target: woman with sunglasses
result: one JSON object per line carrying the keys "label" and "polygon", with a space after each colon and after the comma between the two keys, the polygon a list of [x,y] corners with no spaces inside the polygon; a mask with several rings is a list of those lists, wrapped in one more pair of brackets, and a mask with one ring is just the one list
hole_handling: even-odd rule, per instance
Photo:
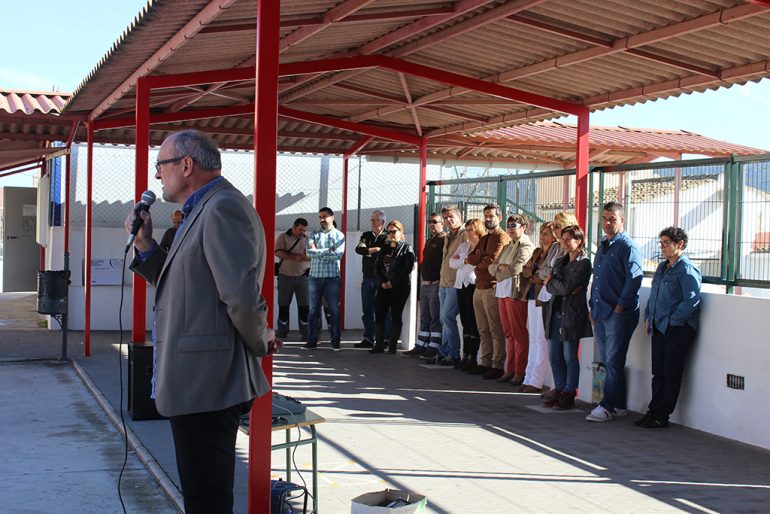
{"label": "woman with sunglasses", "polygon": [[649,299],[645,311],[645,330],[652,338],[652,396],[646,415],[633,423],[644,428],[665,428],[678,400],[686,357],[695,339],[699,325],[701,278],[701,272],[683,253],[688,241],[687,233],[679,227],[668,227],[659,233],[659,244],[663,260],[654,273]]}
{"label": "woman with sunglasses", "polygon": [[579,342],[581,338],[593,336],[589,315],[587,299],[587,290],[592,271],[592,264],[585,251],[585,233],[576,225],[561,228],[561,244],[565,255],[555,263],[552,273],[545,281],[545,287],[552,297],[544,309],[544,328],[548,338],[549,356],[554,382],[554,390],[559,392],[545,401],[543,405],[558,410],[566,410],[574,408],[580,368],[578,357]]}
{"label": "woman with sunglasses", "polygon": [[375,275],[378,283],[375,299],[375,344],[370,353],[383,353],[385,344],[385,317],[390,310],[391,326],[390,337],[388,343],[388,353],[395,354],[397,350],[397,345],[402,329],[402,313],[410,293],[410,275],[416,259],[411,247],[404,241],[404,226],[399,220],[393,220],[386,227],[387,240],[382,249],[376,254],[375,269]]}
{"label": "woman with sunglasses", "polygon": [[542,302],[538,301],[545,280],[550,274],[552,268],[545,265],[551,248],[556,241],[552,222],[546,222],[541,225],[539,233],[539,247],[535,249],[530,259],[522,270],[522,278],[527,284],[527,311],[529,342],[529,350],[524,383],[517,387],[516,391],[526,393],[540,393],[543,386],[548,366],[548,347],[544,328],[542,310]]}
{"label": "woman with sunglasses", "polygon": [[456,252],[450,259],[449,266],[458,270],[456,276],[455,287],[458,291],[458,300],[461,322],[463,329],[463,356],[459,369],[466,372],[470,372],[478,366],[477,359],[480,343],[480,339],[476,321],[473,300],[475,288],[475,266],[464,262],[469,254],[477,245],[486,232],[482,219],[470,219],[465,224],[467,242],[461,243]]}

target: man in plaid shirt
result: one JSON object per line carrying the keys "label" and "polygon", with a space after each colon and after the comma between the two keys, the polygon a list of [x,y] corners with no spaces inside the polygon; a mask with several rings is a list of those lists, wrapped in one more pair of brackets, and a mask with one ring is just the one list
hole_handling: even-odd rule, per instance
{"label": "man in plaid shirt", "polygon": [[344,252],[345,240],[344,234],[334,227],[334,212],[328,207],[324,207],[318,211],[321,229],[313,231],[310,235],[307,242],[307,255],[310,259],[309,292],[308,340],[304,346],[305,350],[317,348],[318,338],[318,321],[322,306],[322,297],[325,301],[330,311],[331,346],[334,351],[340,351],[339,301],[340,297],[340,263]]}

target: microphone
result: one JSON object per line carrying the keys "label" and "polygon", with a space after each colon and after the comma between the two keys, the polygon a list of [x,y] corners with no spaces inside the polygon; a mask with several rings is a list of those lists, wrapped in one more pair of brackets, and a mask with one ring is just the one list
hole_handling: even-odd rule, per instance
{"label": "microphone", "polygon": [[148,190],[142,193],[140,201],[135,208],[135,217],[130,234],[128,237],[126,247],[126,252],[128,251],[134,240],[143,222],[140,213],[143,211],[149,211],[150,206],[155,202],[156,196],[153,192]]}

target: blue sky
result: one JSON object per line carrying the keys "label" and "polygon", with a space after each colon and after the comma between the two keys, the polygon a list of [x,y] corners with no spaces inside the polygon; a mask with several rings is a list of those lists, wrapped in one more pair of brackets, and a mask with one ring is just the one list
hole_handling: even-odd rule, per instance
{"label": "blue sky", "polygon": [[[0,46],[3,50],[3,58],[0,62],[0,88],[71,92],[77,87],[146,4],[146,0],[28,0],[8,2],[0,19]],[[698,93],[631,106],[611,109],[591,114],[592,125],[686,130],[730,142],[770,150],[770,79],[712,92]],[[18,177],[26,183],[17,185],[31,185],[31,178]],[[7,178],[0,185],[12,185]]]}

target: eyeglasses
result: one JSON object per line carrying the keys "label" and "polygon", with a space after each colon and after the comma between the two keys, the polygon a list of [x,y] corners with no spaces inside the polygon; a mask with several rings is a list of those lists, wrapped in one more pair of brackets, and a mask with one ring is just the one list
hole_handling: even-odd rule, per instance
{"label": "eyeglasses", "polygon": [[160,173],[161,169],[161,166],[164,164],[173,163],[181,161],[185,156],[181,156],[179,157],[171,158],[157,161],[155,164],[155,168],[157,173]]}
{"label": "eyeglasses", "polygon": [[554,229],[560,229],[564,227],[561,224],[557,223],[552,223],[551,227]]}
{"label": "eyeglasses", "polygon": [[386,231],[388,235],[392,234],[395,234],[399,232],[397,229],[395,230],[390,230]]}
{"label": "eyeglasses", "polygon": [[440,224],[443,222],[440,220],[431,220],[430,219],[429,224]]}
{"label": "eyeglasses", "polygon": [[520,223],[516,223],[514,222],[512,223],[507,223],[506,226],[508,228],[516,228],[523,227],[524,225]]}
{"label": "eyeglasses", "polygon": [[669,240],[661,240],[659,241],[658,242],[659,246],[668,246],[674,243],[673,241]]}

